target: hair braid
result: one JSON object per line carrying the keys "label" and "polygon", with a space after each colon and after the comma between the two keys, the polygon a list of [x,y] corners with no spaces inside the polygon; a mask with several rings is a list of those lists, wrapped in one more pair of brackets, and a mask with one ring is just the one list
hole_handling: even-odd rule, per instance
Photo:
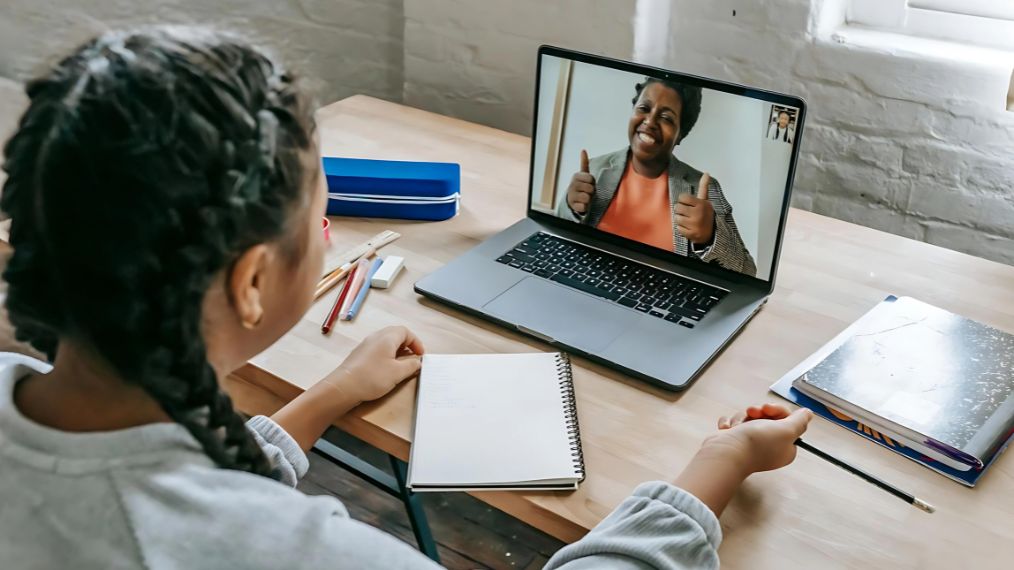
{"label": "hair braid", "polygon": [[[15,251],[3,276],[9,283],[7,307],[19,338],[54,357],[61,339],[73,338],[87,344],[129,381],[142,386],[174,420],[185,427],[217,465],[271,476],[272,467],[224,392],[208,359],[201,329],[204,298],[213,279],[250,246],[284,237],[289,215],[306,199],[303,155],[312,145],[312,107],[294,86],[294,80],[262,53],[221,34],[183,28],[160,28],[137,32],[106,34],[82,46],[47,75],[28,84],[30,104],[14,137],[6,144],[4,169],[8,174],[0,206],[12,218],[11,241]],[[86,236],[72,233],[75,219],[88,218],[92,229]]]}

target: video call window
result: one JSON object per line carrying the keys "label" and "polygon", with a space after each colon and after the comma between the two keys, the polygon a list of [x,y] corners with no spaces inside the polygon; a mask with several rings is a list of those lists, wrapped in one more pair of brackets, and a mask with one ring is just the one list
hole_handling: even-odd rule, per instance
{"label": "video call window", "polygon": [[542,59],[531,207],[539,211],[672,252],[765,280],[769,280],[786,187],[799,110],[758,99],[545,55]]}

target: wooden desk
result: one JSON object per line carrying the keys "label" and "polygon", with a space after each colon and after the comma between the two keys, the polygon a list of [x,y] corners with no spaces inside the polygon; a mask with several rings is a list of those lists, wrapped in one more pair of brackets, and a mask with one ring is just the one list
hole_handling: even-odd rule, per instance
{"label": "wooden desk", "polygon": [[[674,478],[721,416],[756,402],[776,399],[767,386],[888,294],[909,295],[994,326],[1014,332],[1014,268],[798,210],[791,211],[777,289],[769,303],[690,389],[676,396],[577,358],[575,376],[588,478],[575,493],[483,492],[474,496],[563,540],[574,541],[597,523],[641,481]],[[439,224],[335,218],[331,239],[349,247],[388,227],[404,235],[382,252],[406,257],[406,271],[389,291],[374,291],[354,324],[340,323],[330,337],[320,335],[319,325],[335,293],[324,297],[288,335],[232,378],[230,389],[247,412],[269,413],[332,370],[357,342],[376,329],[393,324],[408,324],[434,353],[545,351],[547,346],[415,296],[412,283],[524,215],[529,149],[528,138],[365,97],[353,97],[321,109],[319,116],[324,155],[459,162],[462,167],[462,211],[456,218]],[[806,438],[934,504],[939,512],[930,516],[805,453],[788,469],[752,476],[721,518],[725,539],[720,552],[725,568],[851,568],[1010,567],[1014,558],[1014,457],[1001,457],[976,489],[966,489],[910,461],[816,418]],[[396,456],[407,458],[415,384],[412,380],[380,402],[361,406],[339,424],[344,430]]]}

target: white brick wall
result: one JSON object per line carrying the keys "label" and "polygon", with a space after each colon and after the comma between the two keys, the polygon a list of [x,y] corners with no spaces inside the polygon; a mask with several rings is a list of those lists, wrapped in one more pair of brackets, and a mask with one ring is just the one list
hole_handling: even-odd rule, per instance
{"label": "white brick wall", "polygon": [[23,80],[37,73],[47,62],[104,29],[159,23],[204,23],[235,30],[276,51],[287,62],[313,80],[321,101],[332,101],[358,92],[400,101],[402,88],[403,30],[402,0],[213,0],[36,0],[1,0],[0,5],[0,76]]}
{"label": "white brick wall", "polygon": [[[810,105],[795,188],[795,204],[816,212],[1007,263],[1014,263],[1014,114],[1004,110],[1013,59],[982,58],[961,62],[954,59],[963,50],[941,53],[932,42],[913,42],[907,38],[873,49],[856,45],[847,32],[839,43],[831,39],[830,30],[841,16],[833,13],[841,0],[672,0],[668,65],[676,69],[801,95]],[[856,32],[864,43],[871,34]]]}
{"label": "white brick wall", "polygon": [[407,104],[521,133],[528,133],[531,128],[536,48],[544,42],[610,56],[629,59],[633,50],[633,17],[636,0],[513,0],[509,1],[443,0],[405,0],[405,75],[404,100]]}

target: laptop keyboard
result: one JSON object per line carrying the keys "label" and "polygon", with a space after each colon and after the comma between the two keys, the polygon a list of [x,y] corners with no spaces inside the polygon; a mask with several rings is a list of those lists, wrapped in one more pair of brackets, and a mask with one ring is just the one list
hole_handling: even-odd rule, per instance
{"label": "laptop keyboard", "polygon": [[540,232],[529,237],[501,256],[496,261],[670,322],[693,328],[728,292],[682,276],[660,270],[544,233]]}

